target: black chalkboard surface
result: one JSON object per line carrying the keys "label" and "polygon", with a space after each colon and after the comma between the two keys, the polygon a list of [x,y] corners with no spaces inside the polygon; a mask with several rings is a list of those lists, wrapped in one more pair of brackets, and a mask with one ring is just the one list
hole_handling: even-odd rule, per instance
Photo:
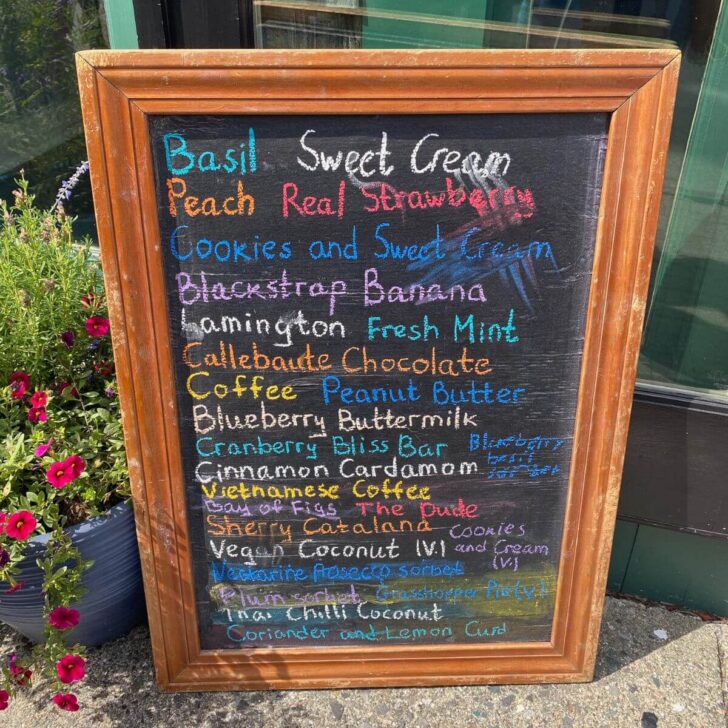
{"label": "black chalkboard surface", "polygon": [[227,648],[401,645],[550,640],[585,326],[609,116],[601,113],[415,116],[150,116],[150,131],[167,291],[201,648]]}

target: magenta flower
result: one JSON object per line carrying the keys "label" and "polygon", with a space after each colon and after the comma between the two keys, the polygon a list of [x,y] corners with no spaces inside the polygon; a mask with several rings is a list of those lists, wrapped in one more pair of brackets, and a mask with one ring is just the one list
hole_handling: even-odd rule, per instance
{"label": "magenta flower", "polygon": [[0,535],[4,532],[5,524],[8,517],[8,514],[4,512],[0,512]]}
{"label": "magenta flower", "polygon": [[52,699],[54,704],[60,709],[74,712],[79,710],[78,698],[73,694],[69,693],[64,694],[62,693],[57,693]]}
{"label": "magenta flower", "polygon": [[114,365],[113,361],[104,360],[104,361],[99,362],[94,365],[94,370],[102,376],[107,376],[111,375],[114,369]]}
{"label": "magenta flower", "polygon": [[5,593],[9,595],[13,594],[21,590],[25,584],[25,580],[19,580],[17,583],[5,590]]}
{"label": "magenta flower", "polygon": [[10,375],[9,383],[12,393],[11,395],[13,399],[22,399],[32,384],[29,375],[23,371],[15,371]]}
{"label": "magenta flower", "polygon": [[71,470],[72,475],[74,479],[78,478],[85,470],[86,464],[83,458],[75,454],[68,457],[64,462]]}
{"label": "magenta flower", "polygon": [[46,471],[46,477],[49,483],[56,489],[61,489],[80,476],[85,470],[86,464],[83,458],[78,455],[74,454],[62,461],[53,463]]}
{"label": "magenta flower", "polygon": [[19,686],[24,686],[33,674],[31,670],[17,664],[17,658],[16,653],[13,652],[9,659],[9,668],[13,681]]}
{"label": "magenta flower", "polygon": [[38,524],[32,513],[26,510],[21,510],[10,515],[5,524],[5,531],[8,537],[15,540],[26,540],[35,529]]}
{"label": "magenta flower", "polygon": [[34,454],[36,458],[42,458],[48,453],[52,446],[53,438],[49,438],[48,442],[39,444],[35,449]]}
{"label": "magenta flower", "polygon": [[105,337],[109,332],[110,327],[108,319],[98,316],[92,316],[87,319],[85,323],[85,328],[90,337]]}
{"label": "magenta flower", "polygon": [[31,403],[32,407],[37,408],[42,408],[46,406],[48,402],[48,392],[43,390],[38,391],[34,392],[31,398]]}
{"label": "magenta flower", "polygon": [[4,710],[8,708],[10,696],[7,690],[0,690],[0,711]]}
{"label": "magenta flower", "polygon": [[32,424],[36,424],[39,422],[47,422],[47,410],[43,407],[31,407],[28,412],[28,419]]}
{"label": "magenta flower", "polygon": [[61,630],[65,630],[70,629],[78,625],[80,617],[79,611],[75,609],[61,606],[55,608],[49,613],[48,620],[51,625],[56,629]]}
{"label": "magenta flower", "polygon": [[69,654],[60,659],[56,666],[58,676],[62,683],[67,684],[79,681],[85,676],[85,661],[81,656]]}
{"label": "magenta flower", "polygon": [[28,682],[32,676],[32,671],[28,669],[22,670],[21,668],[14,676],[15,683],[19,686],[25,686]]}
{"label": "magenta flower", "polygon": [[58,390],[61,396],[66,397],[78,397],[78,392],[77,388],[70,383],[66,381],[58,384]]}
{"label": "magenta flower", "polygon": [[75,342],[76,335],[74,331],[70,330],[64,332],[60,335],[60,339],[66,348],[71,349]]}
{"label": "magenta flower", "polygon": [[72,468],[67,464],[67,460],[53,463],[46,471],[46,478],[53,488],[57,489],[61,489],[74,480]]}

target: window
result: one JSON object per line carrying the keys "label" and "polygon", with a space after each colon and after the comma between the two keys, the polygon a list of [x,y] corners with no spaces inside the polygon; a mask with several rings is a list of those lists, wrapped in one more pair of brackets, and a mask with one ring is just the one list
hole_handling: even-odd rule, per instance
{"label": "window", "polygon": [[[0,0],[0,146],[0,197],[9,199],[15,186],[14,181],[23,169],[40,206],[51,206],[62,181],[72,175],[76,168],[86,157],[76,79],[74,52],[82,49],[106,46],[101,8],[98,0]],[[94,225],[88,176],[75,189],[72,200],[66,205],[68,213],[79,216],[79,232],[90,231]]]}

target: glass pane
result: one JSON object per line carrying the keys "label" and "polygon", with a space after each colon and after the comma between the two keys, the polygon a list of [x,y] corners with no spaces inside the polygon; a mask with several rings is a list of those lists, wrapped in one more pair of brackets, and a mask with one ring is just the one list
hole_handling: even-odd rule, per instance
{"label": "glass pane", "polygon": [[[106,47],[99,0],[0,0],[0,140],[0,197],[9,199],[15,182],[22,168],[41,206],[51,206],[62,181],[71,176],[78,165],[87,158],[82,134],[74,55],[76,50]],[[93,217],[89,183],[86,174],[65,206],[69,214],[80,215],[79,230],[91,230]]]}
{"label": "glass pane", "polygon": [[467,0],[446,4],[431,0],[268,0],[255,0],[256,45],[267,48],[425,48],[429,47],[488,48],[650,47],[675,46],[684,32],[682,16],[688,13],[688,3],[643,3],[627,0],[609,2],[530,0]]}
{"label": "glass pane", "polygon": [[[716,392],[724,396],[728,395],[728,307],[725,289],[728,264],[728,208],[726,200],[728,177],[728,134],[726,130],[728,115],[728,67],[726,60],[728,33],[728,16],[723,9],[716,29],[712,52],[709,57],[674,201],[667,222],[662,252],[656,271],[640,363],[639,375],[644,379]],[[684,74],[696,73],[688,57]]]}
{"label": "glass pane", "polygon": [[728,45],[728,30],[724,12],[719,23],[720,0],[462,0],[451,4],[423,0],[253,0],[257,47],[273,48],[575,48],[678,47],[684,52],[657,237],[655,274],[639,376],[666,385],[725,392],[728,387],[728,310],[720,289],[728,255],[728,235],[724,232],[728,145],[724,121],[728,116],[726,49]]}

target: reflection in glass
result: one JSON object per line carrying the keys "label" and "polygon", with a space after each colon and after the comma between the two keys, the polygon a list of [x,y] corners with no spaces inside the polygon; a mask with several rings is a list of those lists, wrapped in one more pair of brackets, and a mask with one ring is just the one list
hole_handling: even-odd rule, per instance
{"label": "reflection in glass", "polygon": [[494,3],[487,0],[466,0],[456,3],[444,3],[433,0],[255,0],[256,42],[258,47],[339,48],[519,48],[624,47],[664,47],[676,44],[680,39],[676,28],[682,27],[680,15],[687,11],[687,3],[676,3],[668,8],[665,15],[652,17],[652,13],[629,12],[636,2],[623,0],[608,7],[602,2],[527,0]]}
{"label": "reflection in glass", "polygon": [[[728,134],[725,129],[728,116],[728,15],[723,11],[716,27],[715,37],[709,57],[672,207],[666,219],[666,231],[655,275],[640,363],[640,377],[654,381],[672,383],[728,395],[728,298],[725,293],[728,276],[728,207],[726,198],[728,178]],[[689,79],[698,74],[694,54],[686,54],[684,78]],[[692,82],[695,92],[700,83]]]}
{"label": "reflection in glass", "polygon": [[719,0],[517,0],[493,2],[477,0],[444,3],[431,0],[254,0],[256,46],[270,48],[661,48],[678,47],[684,51],[656,247],[656,272],[639,373],[642,378],[667,384],[728,391],[728,308],[720,291],[728,266],[728,237],[725,226],[726,165],[728,142],[724,120],[728,118],[727,25],[724,12],[718,22]]}
{"label": "reflection in glass", "polygon": [[[41,206],[50,206],[62,181],[70,176],[86,155],[82,133],[75,67],[74,52],[81,49],[105,47],[98,0],[0,0],[0,145],[0,197],[9,199],[17,176],[22,168]],[[68,207],[70,213],[91,216],[91,202],[87,178],[74,192],[74,197]]]}

